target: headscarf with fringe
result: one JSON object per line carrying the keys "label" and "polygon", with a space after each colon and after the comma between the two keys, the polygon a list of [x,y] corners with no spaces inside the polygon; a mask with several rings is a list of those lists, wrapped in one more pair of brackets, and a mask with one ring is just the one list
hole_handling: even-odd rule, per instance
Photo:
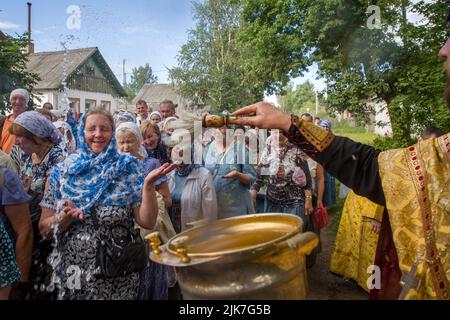
{"label": "headscarf with fringe", "polygon": [[48,181],[56,189],[54,197],[57,202],[57,210],[61,209],[61,205],[64,200],[69,200],[73,202],[75,206],[83,210],[84,214],[89,215],[89,210],[96,204],[113,206],[128,207],[133,207],[137,205],[141,202],[141,195],[144,178],[142,162],[135,157],[125,153],[118,154],[117,146],[113,127],[113,134],[109,145],[98,155],[91,150],[85,140],[84,129],[86,121],[86,115],[82,115],[78,131],[78,139],[79,153],[71,155],[64,161],[56,166],[52,171]]}

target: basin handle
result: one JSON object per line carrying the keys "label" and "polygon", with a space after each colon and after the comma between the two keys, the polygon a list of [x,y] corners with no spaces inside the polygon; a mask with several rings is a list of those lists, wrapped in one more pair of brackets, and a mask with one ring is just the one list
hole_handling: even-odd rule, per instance
{"label": "basin handle", "polygon": [[306,233],[302,233],[298,234],[291,238],[287,240],[287,245],[298,253],[300,254],[309,255],[312,251],[318,244],[319,240],[316,234],[312,232],[304,232]]}
{"label": "basin handle", "polygon": [[186,223],[186,227],[191,228],[199,227],[202,226],[206,225],[212,221],[209,219],[200,219],[202,220],[198,220]]}
{"label": "basin handle", "polygon": [[155,256],[159,256],[161,253],[160,245],[161,243],[159,235],[159,232],[152,232],[144,237],[149,243],[150,248],[151,248],[153,253]]}
{"label": "basin handle", "polygon": [[179,258],[180,258],[180,262],[185,263],[189,263],[191,260],[187,253],[187,250],[186,243],[189,238],[186,236],[182,236],[178,238],[177,238],[172,242],[175,247],[176,253]]}

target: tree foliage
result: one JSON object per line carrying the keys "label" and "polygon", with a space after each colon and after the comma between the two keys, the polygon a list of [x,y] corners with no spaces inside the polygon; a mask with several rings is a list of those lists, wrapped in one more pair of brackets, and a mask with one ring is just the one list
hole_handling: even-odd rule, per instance
{"label": "tree foliage", "polygon": [[314,86],[308,81],[305,82],[294,87],[290,82],[284,90],[284,95],[279,97],[279,102],[282,110],[288,113],[295,114],[301,114],[306,112],[311,113],[315,113],[315,99],[316,101]]}
{"label": "tree foliage", "polygon": [[[446,131],[450,130],[449,114],[442,100],[444,73],[437,53],[447,37],[446,18],[450,4],[449,0],[432,2],[399,0],[245,0],[239,38],[243,46],[252,47],[254,53],[247,66],[254,76],[263,80],[266,88],[273,91],[282,91],[289,77],[300,75],[313,61],[319,66],[319,75],[326,79],[327,106],[332,113],[347,110],[359,118],[367,120],[374,111],[368,101],[382,101],[386,104],[394,132],[394,137],[404,145],[410,143],[412,133],[418,133],[426,126],[439,126]],[[367,23],[372,12],[366,13],[369,5],[378,5],[381,10],[381,29],[368,28]],[[425,16],[426,24],[412,24],[406,17],[408,11]]]}
{"label": "tree foliage", "polygon": [[189,37],[187,43],[183,45],[178,57],[178,66],[170,70],[170,78],[179,88],[182,95],[191,100],[196,104],[210,107],[212,111],[233,110],[240,106],[253,102],[262,98],[263,88],[245,72],[245,57],[253,53],[238,45],[237,37],[240,31],[240,17],[242,9],[240,0],[208,0],[203,3],[193,2],[194,19],[196,23],[195,28],[189,31]]}
{"label": "tree foliage", "polygon": [[130,101],[136,96],[142,87],[146,84],[157,83],[158,80],[156,75],[154,75],[152,69],[147,62],[144,66],[140,66],[132,69],[131,80],[129,84],[125,86],[125,91],[127,92],[128,98],[126,98]]}
{"label": "tree foliage", "polygon": [[31,92],[33,87],[39,79],[37,74],[28,72],[26,68],[27,56],[23,53],[27,45],[28,41],[27,34],[25,34],[14,37],[7,35],[4,36],[0,35],[0,112],[5,113],[9,107],[9,95],[11,91],[17,88],[24,88]]}

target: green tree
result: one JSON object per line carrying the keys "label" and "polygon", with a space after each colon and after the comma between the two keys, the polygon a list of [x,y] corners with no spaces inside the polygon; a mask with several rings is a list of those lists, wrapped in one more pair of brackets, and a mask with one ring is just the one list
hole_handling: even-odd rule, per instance
{"label": "green tree", "polygon": [[154,75],[152,69],[147,62],[144,66],[140,66],[137,68],[133,68],[132,71],[130,84],[124,87],[128,95],[127,99],[130,101],[137,95],[140,90],[145,84],[156,83],[158,80],[156,75]]}
{"label": "green tree", "polygon": [[257,81],[248,77],[243,66],[245,56],[252,54],[247,48],[243,49],[238,45],[237,38],[240,29],[241,1],[237,0],[208,0],[203,3],[193,2],[194,19],[196,23],[195,28],[189,31],[189,37],[187,43],[183,45],[178,56],[178,66],[170,70],[170,78],[179,88],[181,94],[198,105],[209,106],[212,111],[233,110],[240,106],[260,100],[263,96],[263,88],[259,86]]}
{"label": "green tree", "polygon": [[[450,130],[449,115],[441,99],[444,76],[437,52],[446,39],[445,20],[450,4],[449,0],[432,2],[401,0],[302,0],[245,0],[240,38],[241,44],[253,48],[254,53],[247,65],[254,74],[265,82],[267,89],[281,92],[289,77],[298,76],[314,61],[318,64],[320,76],[325,77],[327,84],[327,106],[331,112],[349,111],[358,119],[368,121],[370,114],[374,112],[369,101],[382,101],[386,104],[393,128],[395,139],[403,145],[410,143],[412,133],[419,133],[425,126],[438,125],[446,131]],[[378,5],[381,10],[381,29],[374,29],[367,26],[371,13],[365,13],[370,5]],[[427,23],[413,26],[407,19],[407,10],[424,15]]]}
{"label": "green tree", "polygon": [[5,113],[9,107],[9,95],[11,91],[17,88],[24,88],[31,92],[32,92],[33,87],[39,79],[37,74],[28,72],[26,68],[27,56],[23,53],[27,45],[28,41],[27,34],[19,35],[15,37],[0,34],[0,112]]}
{"label": "green tree", "polygon": [[314,87],[309,81],[306,82],[298,85],[294,88],[290,82],[284,90],[285,94],[279,98],[281,107],[285,112],[297,114],[308,112],[308,108],[310,113],[315,113],[315,92]]}

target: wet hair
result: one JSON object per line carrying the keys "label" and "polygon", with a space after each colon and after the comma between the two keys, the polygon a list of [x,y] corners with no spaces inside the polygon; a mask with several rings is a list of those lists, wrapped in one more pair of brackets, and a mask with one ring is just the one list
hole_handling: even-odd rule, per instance
{"label": "wet hair", "polygon": [[17,137],[24,137],[28,139],[34,143],[34,144],[44,146],[54,145],[55,144],[51,142],[49,138],[42,138],[38,137],[30,132],[30,131],[20,125],[16,123],[12,123],[8,129],[9,133],[12,134]]}
{"label": "wet hair", "polygon": [[437,137],[439,137],[444,134],[443,130],[439,129],[441,128],[431,127],[427,127],[423,132],[421,136],[422,139],[425,140],[430,139],[433,134]]}
{"label": "wet hair", "polygon": [[145,140],[148,132],[151,127],[155,133],[156,133],[160,138],[161,134],[158,124],[154,124],[150,121],[146,120],[147,121],[143,121],[140,128],[143,139]]}
{"label": "wet hair", "polygon": [[94,115],[101,115],[105,116],[108,120],[111,126],[111,128],[114,128],[114,120],[112,115],[107,111],[103,109],[99,108],[93,108],[95,109],[91,109],[86,115],[86,120],[89,116]]}

